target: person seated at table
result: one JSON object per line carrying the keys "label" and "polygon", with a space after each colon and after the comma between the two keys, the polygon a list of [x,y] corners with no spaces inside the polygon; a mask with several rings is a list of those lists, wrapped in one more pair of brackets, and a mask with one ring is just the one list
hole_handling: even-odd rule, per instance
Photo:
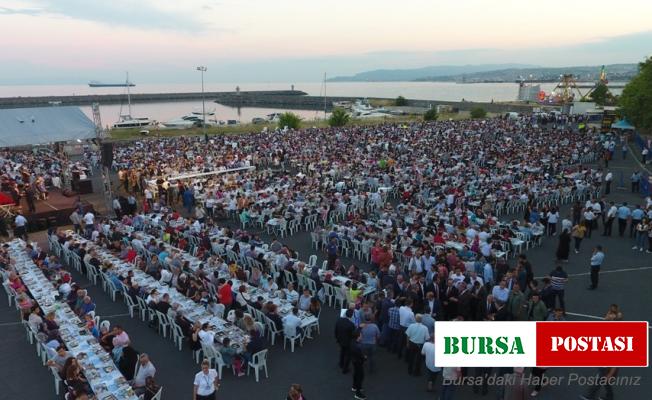
{"label": "person seated at table", "polygon": [[153,277],[154,279],[159,280],[160,278],[160,271],[162,268],[157,255],[152,255],[150,260],[148,264],[147,265],[145,272],[149,275]]}
{"label": "person seated at table", "polygon": [[[250,338],[246,346],[245,352],[242,353],[243,358],[245,359],[246,363],[251,362],[253,355],[265,349],[265,344],[264,340],[257,330],[253,330],[249,332]],[[283,329],[281,327],[279,330]]]}
{"label": "person seated at table", "polygon": [[26,289],[21,279],[16,272],[11,272],[10,271],[8,281],[9,279],[9,286],[17,293],[21,293],[25,291]]}
{"label": "person seated at table", "polygon": [[[192,334],[199,339],[201,345],[212,345],[214,340],[215,333],[209,323],[205,323],[201,325],[200,329]],[[195,327],[192,328],[195,330]]]}
{"label": "person seated at table", "polygon": [[218,282],[218,294],[217,292],[219,303],[224,305],[226,310],[230,309],[232,305],[233,301],[232,283],[229,279],[228,283],[224,278],[220,278]]}
{"label": "person seated at table", "polygon": [[83,374],[81,367],[76,359],[71,357],[72,361],[70,365],[66,369],[65,376],[65,380],[67,384],[72,390],[75,394],[82,393],[90,393],[91,389],[89,384]]}
{"label": "person seated at table", "polygon": [[141,395],[145,393],[146,389],[146,382],[147,378],[154,378],[156,373],[156,369],[146,353],[141,353],[139,357],[139,366],[138,371],[135,375],[133,379],[130,383],[136,395]]}
{"label": "person seated at table", "polygon": [[360,280],[360,275],[361,275],[359,267],[358,267],[354,264],[352,264],[349,268],[347,272],[347,275],[350,279],[358,281]]}
{"label": "person seated at table", "polygon": [[[362,290],[358,288],[358,283],[356,282],[351,282],[349,290],[348,288],[347,299],[348,299],[350,304],[354,304],[358,303],[359,299],[360,299],[362,294]],[[349,283],[350,281],[346,282]]]}
{"label": "person seated at table", "polygon": [[156,288],[151,290],[151,291],[146,298],[145,303],[150,307],[156,310],[157,306],[157,305],[160,300],[159,293]]}
{"label": "person seated at table", "polygon": [[299,294],[298,293],[295,289],[293,283],[288,283],[287,288],[283,289],[283,293],[285,294],[286,300],[293,304],[296,304],[299,298]]}
{"label": "person seated at table", "polygon": [[85,314],[83,318],[84,318],[85,326],[88,330],[95,338],[99,338],[100,336],[100,332],[98,328],[95,323],[94,319],[91,314]]}
{"label": "person seated at table", "polygon": [[[222,357],[222,359],[227,368],[231,367],[238,356],[237,354],[237,350],[231,347],[231,338],[225,337],[222,341],[222,343],[218,350]],[[238,376],[242,376],[239,374],[238,372]]]}
{"label": "person seated at table", "polygon": [[185,273],[181,273],[177,279],[176,288],[178,292],[184,295],[187,295],[188,290],[190,286],[190,283],[186,274]]}
{"label": "person seated at table", "polygon": [[283,323],[282,319],[278,313],[278,309],[277,305],[271,302],[267,302],[266,308],[265,315],[274,323],[275,327],[279,331],[283,329]]}
{"label": "person seated at table", "polygon": [[282,320],[283,328],[284,335],[290,337],[299,336],[303,335],[303,330],[301,327],[301,320],[299,317],[299,310],[297,307],[293,307],[292,312],[287,314]]}
{"label": "person seated at table", "polygon": [[276,282],[274,281],[273,277],[269,276],[266,280],[263,280],[262,290],[266,292],[266,293],[273,294],[277,292],[278,290],[278,286]]}
{"label": "person seated at table", "polygon": [[47,365],[56,368],[60,376],[64,378],[62,374],[65,366],[67,362],[72,356],[66,349],[64,345],[60,344],[56,349],[56,354],[52,358],[47,361]]}
{"label": "person seated at table", "polygon": [[307,288],[308,287],[304,288],[303,293],[299,298],[297,305],[301,311],[307,311],[310,307],[312,296],[309,289]]}
{"label": "person seated at table", "polygon": [[251,272],[250,276],[248,280],[248,283],[253,286],[258,287],[261,285],[261,280],[263,276],[261,270],[256,267],[251,268]]}
{"label": "person seated at table", "polygon": [[38,305],[34,305],[32,308],[30,313],[27,319],[29,326],[32,330],[34,332],[38,332],[40,328],[43,323],[42,314],[41,310]]}
{"label": "person seated at table", "polygon": [[255,309],[260,310],[262,311],[265,305],[264,300],[265,299],[261,296],[257,296],[256,301],[250,304]]}

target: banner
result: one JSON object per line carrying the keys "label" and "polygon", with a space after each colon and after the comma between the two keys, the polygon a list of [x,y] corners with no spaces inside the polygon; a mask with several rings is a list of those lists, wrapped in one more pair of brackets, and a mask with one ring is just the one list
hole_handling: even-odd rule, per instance
{"label": "banner", "polygon": [[556,321],[552,322],[484,322],[438,321],[435,325],[435,366],[440,367],[643,367],[648,367],[648,322],[611,321],[585,322]]}

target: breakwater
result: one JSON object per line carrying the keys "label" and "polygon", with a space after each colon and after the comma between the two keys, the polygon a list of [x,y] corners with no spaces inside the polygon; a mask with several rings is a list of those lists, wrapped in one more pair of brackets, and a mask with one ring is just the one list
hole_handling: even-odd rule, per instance
{"label": "breakwater", "polygon": [[[226,106],[240,107],[282,108],[308,110],[332,110],[334,102],[348,101],[353,102],[359,99],[359,97],[329,96],[318,96],[296,95],[292,93],[264,94],[253,92],[220,92],[213,101]],[[476,107],[483,107],[486,111],[494,113],[515,112],[531,113],[533,108],[540,106],[532,104],[516,104],[481,102],[460,101],[426,100],[407,99],[407,106],[427,108],[446,105],[461,111],[468,111]],[[368,98],[370,99],[392,102],[396,99],[384,98]]]}
{"label": "breakwater", "polygon": [[[332,110],[333,102],[346,101],[353,102],[360,97],[330,96],[309,96],[306,92],[295,90],[277,90],[273,91],[244,91],[222,92],[205,92],[203,96],[208,102],[213,101],[229,107],[247,107],[276,108],[306,110]],[[35,107],[49,106],[53,104],[82,106],[94,103],[105,104],[127,104],[126,95],[122,94],[105,94],[100,95],[39,96],[35,97],[8,97],[0,98],[0,108]],[[425,100],[407,99],[407,106],[425,108],[446,105],[461,111],[468,111],[476,107],[481,107],[491,113],[518,112],[529,112],[538,105],[459,101]],[[151,103],[199,100],[203,97],[201,92],[188,92],[184,93],[137,93],[131,95],[131,103]],[[389,98],[373,98],[389,102],[395,100]]]}
{"label": "breakwater", "polygon": [[[47,106],[54,104],[83,106],[81,105],[90,105],[94,103],[107,104],[116,104],[127,103],[127,98],[126,94],[104,94],[102,95],[77,95],[55,96],[13,97],[6,97],[0,98],[0,108],[36,107]],[[144,103],[167,102],[198,100],[202,99],[202,92],[186,92],[184,93],[138,93],[129,95],[132,103]],[[259,97],[272,96],[307,96],[305,92],[293,90],[280,90],[276,91],[259,91],[255,92]],[[203,95],[207,102],[213,101],[225,92],[205,92]]]}

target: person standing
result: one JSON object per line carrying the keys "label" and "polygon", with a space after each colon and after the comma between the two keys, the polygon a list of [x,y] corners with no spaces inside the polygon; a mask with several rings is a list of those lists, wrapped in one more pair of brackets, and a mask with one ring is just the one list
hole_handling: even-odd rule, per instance
{"label": "person standing", "polygon": [[326,249],[328,258],[327,265],[328,269],[333,269],[334,266],[337,259],[337,252],[338,248],[337,243],[337,238],[335,237],[331,237],[328,244]]}
{"label": "person standing", "polygon": [[435,347],[433,341],[426,341],[421,350],[421,354],[425,359],[425,363],[428,370],[427,391],[431,392],[435,391],[435,385],[437,381],[438,377],[441,373],[441,368],[435,366]]}
{"label": "person standing", "polygon": [[348,373],[351,360],[351,344],[355,330],[356,330],[355,325],[352,321],[354,310],[349,308],[346,311],[344,316],[338,319],[335,325],[335,338],[340,347],[339,367],[341,368],[343,374]]}
{"label": "person standing", "polygon": [[210,368],[210,363],[208,359],[203,359],[201,366],[201,371],[195,375],[194,381],[193,400],[216,400],[216,393],[220,385],[217,370]]}
{"label": "person standing", "polygon": [[594,248],[592,256],[590,260],[590,272],[591,286],[587,289],[594,290],[598,287],[599,275],[600,270],[601,266],[604,261],[605,255],[603,251],[602,246],[599,245]]}
{"label": "person standing", "polygon": [[605,195],[606,195],[610,194],[611,184],[613,180],[613,173],[610,171],[608,171],[604,178],[605,184]]}
{"label": "person standing", "polygon": [[559,217],[559,213],[555,207],[553,207],[547,214],[547,220],[548,236],[552,236],[556,235],[556,230]]}
{"label": "person standing", "polygon": [[406,360],[408,364],[408,374],[410,375],[419,376],[422,362],[421,351],[423,344],[429,339],[430,335],[427,327],[422,322],[422,314],[416,314],[414,323],[410,324],[406,331],[407,345]]}
{"label": "person standing", "polygon": [[650,227],[649,221],[645,218],[641,219],[636,225],[635,229],[636,233],[636,245],[631,249],[635,250],[639,249],[640,253],[644,251],[646,243],[648,236],[648,231]]}
{"label": "person standing", "polygon": [[572,227],[572,236],[574,240],[574,250],[577,255],[579,252],[581,243],[585,235],[587,230],[585,224],[578,224]]}
{"label": "person standing", "polygon": [[630,238],[634,237],[634,233],[636,229],[636,226],[641,222],[643,218],[646,214],[644,210],[642,209],[640,205],[635,206],[637,207],[631,212],[630,235]]}
{"label": "person standing", "polygon": [[358,400],[364,400],[367,398],[362,389],[362,383],[364,379],[364,362],[366,358],[363,353],[359,342],[360,338],[360,330],[354,330],[351,337],[350,348],[350,355],[353,366],[353,380],[352,391],[354,391],[354,398]]}
{"label": "person standing", "polygon": [[615,205],[614,202],[610,202],[610,207],[606,214],[606,220],[604,224],[603,236],[611,236],[614,219],[615,219],[617,215],[618,209]]}
{"label": "person standing", "polygon": [[627,202],[625,202],[618,208],[617,212],[619,232],[619,236],[622,238],[626,229],[628,220],[631,215],[631,211],[628,206]]}
{"label": "person standing", "polygon": [[585,236],[590,239],[594,225],[595,215],[593,211],[592,207],[587,207],[589,208],[586,208],[583,214],[583,220],[586,231]]}
{"label": "person standing", "polygon": [[33,214],[36,210],[35,206],[36,194],[35,190],[30,184],[26,184],[25,187],[25,194],[26,200],[28,207],[28,211]]}
{"label": "person standing", "polygon": [[633,172],[630,178],[631,184],[631,192],[634,193],[638,193],[640,189],[640,185],[641,175],[638,171],[634,171],[636,172]]}
{"label": "person standing", "polygon": [[562,264],[557,264],[556,268],[550,273],[550,277],[552,302],[552,308],[556,308],[557,297],[559,300],[560,309],[561,308],[565,310],[565,302],[564,298],[565,290],[565,285],[568,280],[568,276],[567,272],[563,270]]}
{"label": "person standing", "polygon": [[15,216],[14,223],[15,227],[14,234],[15,237],[19,237],[26,241],[28,240],[27,231],[27,219],[23,216],[21,211],[19,210],[16,217]]}
{"label": "person standing", "polygon": [[556,255],[556,259],[564,262],[568,262],[569,255],[570,251],[570,246],[571,238],[569,230],[564,229],[559,237],[558,249],[557,247]]}
{"label": "person standing", "polygon": [[374,354],[376,350],[377,341],[380,337],[380,331],[378,327],[374,322],[372,315],[371,319],[367,319],[361,326],[361,334],[360,345],[362,349],[363,353],[367,359],[368,363],[368,369],[370,373],[374,373]]}

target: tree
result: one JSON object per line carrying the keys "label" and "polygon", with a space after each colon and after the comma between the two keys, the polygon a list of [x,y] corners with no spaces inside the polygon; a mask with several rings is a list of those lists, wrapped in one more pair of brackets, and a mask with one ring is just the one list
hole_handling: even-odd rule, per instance
{"label": "tree", "polygon": [[486,111],[481,107],[476,107],[472,109],[471,109],[470,113],[471,117],[475,119],[482,118],[486,117]]}
{"label": "tree", "polygon": [[300,127],[301,119],[299,116],[291,112],[286,112],[281,114],[279,118],[278,126],[281,130],[286,127],[292,129],[297,129]]}
{"label": "tree", "polygon": [[408,104],[408,103],[406,98],[402,96],[398,96],[395,101],[395,105],[398,106],[407,106]]}
{"label": "tree", "polygon": [[610,96],[609,90],[604,83],[600,82],[596,86],[594,90],[591,93],[589,97],[598,105],[602,105],[602,106],[606,104]]}
{"label": "tree", "polygon": [[435,108],[431,108],[427,110],[423,117],[424,121],[436,121],[438,118],[438,114],[436,109]]}
{"label": "tree", "polygon": [[639,72],[625,87],[619,99],[619,104],[622,114],[637,128],[648,132],[652,131],[652,56],[639,64]]}
{"label": "tree", "polygon": [[345,125],[350,121],[350,116],[344,109],[340,108],[335,108],[332,112],[330,117],[328,121],[329,126],[334,127],[340,127]]}

